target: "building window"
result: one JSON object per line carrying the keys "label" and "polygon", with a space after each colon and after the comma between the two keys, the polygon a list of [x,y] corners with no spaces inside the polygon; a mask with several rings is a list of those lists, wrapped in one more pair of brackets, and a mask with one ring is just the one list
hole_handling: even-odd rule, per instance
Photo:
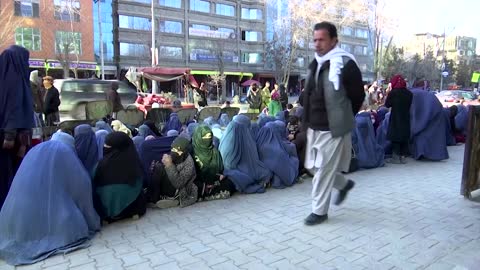
{"label": "building window", "polygon": [[356,29],[356,37],[360,38],[364,38],[364,39],[368,38],[368,31],[364,29]]}
{"label": "building window", "polygon": [[181,34],[183,33],[183,25],[181,22],[173,21],[160,21],[160,32],[168,33]]}
{"label": "building window", "polygon": [[79,0],[54,0],[54,17],[56,20],[67,21],[74,21],[79,22],[80,20],[80,4]]}
{"label": "building window", "polygon": [[55,49],[56,53],[71,54],[82,54],[82,34],[78,32],[71,32],[57,31],[55,34]]}
{"label": "building window", "polygon": [[15,32],[15,37],[16,45],[22,46],[31,51],[37,51],[41,50],[41,39],[40,30],[37,28],[17,28]]}
{"label": "building window", "polygon": [[345,50],[347,52],[352,53],[352,47],[351,45],[342,43],[341,46],[340,44],[341,49]]}
{"label": "building window", "polygon": [[122,28],[140,30],[151,30],[151,24],[150,19],[145,18],[141,17],[128,16],[124,15],[119,15],[119,27]]}
{"label": "building window", "polygon": [[14,15],[16,16],[29,17],[39,17],[39,0],[15,0],[14,3]]}
{"label": "building window", "polygon": [[241,13],[241,17],[242,19],[257,20],[262,20],[262,10],[258,9],[254,9],[242,8]]}
{"label": "building window", "polygon": [[242,31],[242,40],[247,41],[255,42],[259,42],[262,41],[262,32],[254,31]]}
{"label": "building window", "polygon": [[[159,4],[162,6],[176,8],[181,8],[182,6],[182,1],[180,0],[159,0]],[[151,1],[146,0],[149,2]]]}
{"label": "building window", "polygon": [[234,33],[235,31],[234,29],[228,28],[220,27],[216,30],[223,33]]}
{"label": "building window", "polygon": [[211,27],[207,25],[196,24],[193,24],[192,23],[191,28],[195,29],[204,30],[211,30]]}
{"label": "building window", "polygon": [[260,64],[262,61],[262,54],[260,53],[242,53],[242,63],[251,64]]}
{"label": "building window", "polygon": [[363,46],[355,46],[354,50],[354,54],[357,55],[367,55],[367,47]]}
{"label": "building window", "polygon": [[304,57],[301,57],[297,58],[297,60],[295,64],[296,64],[296,66],[301,68],[305,66],[305,59]]}
{"label": "building window", "polygon": [[342,34],[346,36],[352,36],[353,34],[353,29],[350,27],[343,27],[342,30]]}
{"label": "building window", "polygon": [[221,4],[216,4],[216,14],[226,16],[235,16],[235,7],[231,5]]}
{"label": "building window", "polygon": [[132,43],[120,42],[120,55],[122,56],[143,57],[150,56],[150,52],[149,48],[146,47],[149,46],[144,44]]}
{"label": "building window", "polygon": [[159,57],[167,58],[171,58],[182,59],[183,57],[183,50],[181,47],[165,46],[160,46],[159,49]]}
{"label": "building window", "polygon": [[190,0],[190,10],[195,11],[210,13],[210,2],[202,0]]}

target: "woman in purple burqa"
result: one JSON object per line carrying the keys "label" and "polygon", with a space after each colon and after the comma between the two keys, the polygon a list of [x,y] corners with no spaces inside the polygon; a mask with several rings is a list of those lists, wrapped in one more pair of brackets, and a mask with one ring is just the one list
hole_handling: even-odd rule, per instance
{"label": "woman in purple burqa", "polygon": [[6,197],[10,186],[16,172],[23,158],[30,147],[31,137],[31,130],[34,124],[33,101],[29,79],[29,52],[25,48],[15,45],[4,50],[0,56],[0,209]]}
{"label": "woman in purple burqa", "polygon": [[449,158],[447,147],[447,140],[445,133],[447,122],[446,118],[444,117],[443,106],[435,95],[422,89],[415,88],[410,90],[413,94],[413,99],[411,107],[411,153],[414,159],[419,159],[424,158],[429,160],[436,161],[444,160]]}

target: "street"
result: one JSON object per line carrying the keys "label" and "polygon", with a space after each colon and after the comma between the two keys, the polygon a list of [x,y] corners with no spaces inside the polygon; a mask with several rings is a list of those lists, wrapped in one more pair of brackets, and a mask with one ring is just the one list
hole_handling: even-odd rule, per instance
{"label": "street", "polygon": [[[163,210],[149,209],[144,217],[138,220],[128,220],[106,226],[95,237],[90,248],[63,255],[57,255],[37,264],[18,268],[23,269],[169,269],[349,269],[429,269],[433,270],[450,269],[478,269],[480,244],[480,204],[466,200],[459,194],[464,146],[449,147],[451,158],[444,162],[411,161],[406,165],[391,165],[379,169],[359,171],[349,176],[358,183],[343,205],[339,207],[331,206],[328,223],[310,227],[303,225],[303,220],[310,212],[311,180],[283,190],[269,189],[265,194],[249,195],[235,195],[229,200],[198,203],[190,207]],[[0,270],[14,268],[0,261]]]}

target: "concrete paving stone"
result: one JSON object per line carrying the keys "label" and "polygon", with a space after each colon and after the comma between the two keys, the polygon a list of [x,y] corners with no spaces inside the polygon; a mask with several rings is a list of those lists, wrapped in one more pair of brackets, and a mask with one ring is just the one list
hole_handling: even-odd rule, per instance
{"label": "concrete paving stone", "polygon": [[193,237],[199,240],[203,243],[207,245],[213,243],[218,242],[219,240],[218,238],[209,232],[200,232],[198,233],[195,231],[191,233]]}
{"label": "concrete paving stone", "polygon": [[206,245],[216,250],[217,253],[222,254],[228,253],[238,249],[238,248],[233,245],[230,245],[224,242],[223,240],[219,239],[220,240],[214,243],[208,244]]}
{"label": "concrete paving stone", "polygon": [[302,253],[304,251],[310,249],[315,246],[308,243],[306,243],[297,239],[292,239],[287,241],[281,242],[280,243],[292,248],[298,252]]}
{"label": "concrete paving stone", "polygon": [[287,259],[283,259],[279,261],[277,261],[275,262],[269,265],[269,266],[279,270],[294,270],[298,269],[298,266],[291,264]]}
{"label": "concrete paving stone", "polygon": [[211,268],[202,261],[201,261],[188,265],[180,267],[183,269],[181,270],[211,270]]}
{"label": "concrete paving stone", "polygon": [[236,233],[232,232],[228,232],[223,234],[217,235],[217,237],[225,241],[226,243],[231,244],[245,240],[245,238],[238,236]]}
{"label": "concrete paving stone", "polygon": [[0,269],[7,270],[7,269],[12,270],[16,269],[23,270],[38,270],[42,269],[41,263],[35,263],[37,264],[25,265],[21,265],[16,267],[5,264],[0,265]]}
{"label": "concrete paving stone", "polygon": [[233,261],[236,266],[240,266],[255,260],[256,259],[255,257],[251,257],[245,254],[240,250],[237,250],[230,252],[223,255]]}
{"label": "concrete paving stone", "polygon": [[47,268],[61,264],[66,263],[68,263],[68,260],[64,258],[63,254],[58,254],[49,257],[43,261],[42,268]]}
{"label": "concrete paving stone", "polygon": [[89,256],[94,256],[106,253],[109,253],[113,251],[108,247],[106,245],[100,244],[96,244],[98,245],[93,245],[91,246],[87,249],[88,251]]}
{"label": "concrete paving stone", "polygon": [[154,244],[153,242],[150,242],[141,244],[137,245],[134,245],[135,248],[142,256],[148,254],[157,252],[162,251],[162,248],[159,247],[155,245]]}
{"label": "concrete paving stone", "polygon": [[353,262],[365,256],[365,254],[363,253],[349,251],[348,249],[342,246],[337,246],[337,247],[327,252],[329,254],[331,254],[336,257],[342,257],[348,262]]}
{"label": "concrete paving stone", "polygon": [[0,270],[15,270],[15,267],[7,264],[2,264],[4,265],[0,265]]}
{"label": "concrete paving stone", "polygon": [[96,270],[96,265],[95,261],[94,261],[84,264],[74,266],[70,265],[69,264],[68,269],[75,270]]}
{"label": "concrete paving stone", "polygon": [[76,252],[75,252],[65,255],[65,258],[68,258],[69,262],[69,266],[70,268],[83,265],[90,263],[95,263],[94,259],[89,256],[88,251],[89,250],[84,249]]}
{"label": "concrete paving stone", "polygon": [[258,232],[252,231],[241,236],[248,240],[254,244],[262,242],[268,240],[268,239],[265,235],[257,233]]}
{"label": "concrete paving stone", "polygon": [[188,250],[183,252],[174,254],[169,256],[171,258],[178,263],[179,266],[181,267],[201,261],[202,260],[191,255],[189,251]]}
{"label": "concrete paving stone", "polygon": [[333,242],[324,240],[322,237],[318,237],[309,241],[308,240],[308,244],[312,245],[319,248],[320,249],[325,252],[327,252],[339,246],[340,245]]}
{"label": "concrete paving stone", "polygon": [[187,249],[179,245],[179,243],[175,242],[169,242],[164,244],[158,245],[159,248],[162,248],[166,255],[168,256],[185,251]]}
{"label": "concrete paving stone", "polygon": [[240,269],[239,267],[235,265],[233,261],[229,260],[230,261],[223,262],[219,264],[212,266],[211,265],[211,269],[216,270],[235,270]]}
{"label": "concrete paving stone", "polygon": [[99,267],[97,266],[96,265],[96,269],[101,270],[115,270],[124,269],[124,268],[121,262],[119,263],[113,264]]}
{"label": "concrete paving stone", "polygon": [[124,268],[127,270],[151,270],[154,268],[149,264],[151,263],[147,261],[147,262],[142,263],[131,266]]}
{"label": "concrete paving stone", "polygon": [[188,249],[191,255],[195,256],[195,255],[212,250],[212,248],[207,246],[203,243],[200,241],[194,241],[183,245],[182,246]]}
{"label": "concrete paving stone", "polygon": [[227,228],[230,230],[230,231],[235,233],[240,236],[242,235],[250,232],[254,230],[250,227],[246,227],[240,224],[237,224]]}
{"label": "concrete paving stone", "polygon": [[285,242],[281,243],[277,243],[276,241],[272,240],[268,240],[261,242],[257,243],[257,245],[271,252],[272,253],[276,253],[280,251],[284,250],[288,248],[289,247],[285,245]]}
{"label": "concrete paving stone", "polygon": [[408,270],[414,269],[418,269],[422,266],[421,265],[414,263],[410,261],[406,257],[393,254],[392,255],[385,258],[380,261],[382,263],[396,267],[397,269]]}
{"label": "concrete paving stone", "polygon": [[51,266],[48,267],[49,270],[63,270],[68,269],[68,262],[63,262],[65,263],[58,264]]}
{"label": "concrete paving stone", "polygon": [[111,252],[94,255],[90,255],[91,258],[95,260],[96,266],[97,267],[101,267],[111,265],[119,265],[117,264],[123,265],[123,261],[119,258],[116,257],[113,251],[109,251]]}
{"label": "concrete paving stone", "polygon": [[215,265],[225,262],[229,260],[227,257],[223,257],[222,255],[218,253],[214,250],[211,250],[206,252],[195,255],[194,254],[195,257],[200,259],[208,265],[209,267]]}
{"label": "concrete paving stone", "polygon": [[144,258],[148,260],[150,265],[153,267],[154,267],[166,264],[173,262],[175,262],[175,260],[165,255],[165,252],[161,251],[159,251],[159,252],[147,254],[142,256]]}
{"label": "concrete paving stone", "polygon": [[182,268],[178,266],[178,263],[176,262],[169,262],[169,263],[161,265],[154,267],[155,270],[181,270]]}
{"label": "concrete paving stone", "polygon": [[272,270],[276,268],[272,268],[266,265],[260,260],[256,260],[251,262],[250,262],[241,266],[240,265],[240,269],[244,269],[248,270],[259,269]]}
{"label": "concrete paving stone", "polygon": [[368,255],[363,257],[353,262],[353,264],[364,267],[365,268],[369,270],[387,270],[393,268],[394,266],[390,264],[383,261],[381,263],[378,259],[377,260],[378,256],[371,256],[374,254],[370,254]]}
{"label": "concrete paving stone", "polygon": [[264,235],[270,239],[276,239],[274,240],[278,243],[281,243],[286,241],[293,240],[294,238],[293,236],[280,233],[277,231],[273,231],[266,234]]}
{"label": "concrete paving stone", "polygon": [[137,251],[131,244],[125,244],[123,245],[117,245],[111,248],[114,250],[114,251],[116,255],[120,256],[124,254],[126,254]]}
{"label": "concrete paving stone", "polygon": [[339,270],[363,270],[367,269],[367,268],[354,262],[350,262],[346,261],[346,259],[342,257],[336,257],[336,258],[326,263],[327,266],[332,266]]}
{"label": "concrete paving stone", "polygon": [[330,254],[322,250],[322,249],[318,247],[314,247],[312,248],[307,250],[302,253],[303,254],[306,256],[308,256],[313,259],[314,259],[320,263],[323,264],[332,260],[336,258],[337,257],[333,254]]}
{"label": "concrete paving stone", "polygon": [[248,256],[257,258],[259,260],[266,265],[270,264],[277,261],[284,259],[285,258],[279,255],[275,254],[274,254],[268,251],[268,250],[263,249],[256,252],[249,254],[248,255]]}
{"label": "concrete paving stone", "polygon": [[312,258],[297,265],[297,267],[309,270],[336,270],[336,268],[332,266],[328,266],[324,264],[323,264],[316,260]]}
{"label": "concrete paving stone", "polygon": [[259,245],[255,244],[253,244],[248,240],[244,240],[231,244],[234,246],[242,250],[245,254],[249,255],[250,254],[258,251],[263,249],[264,248]]}
{"label": "concrete paving stone", "polygon": [[128,267],[134,265],[136,265],[147,261],[149,260],[144,257],[143,257],[138,253],[140,252],[134,251],[136,252],[131,252],[127,254],[121,255],[115,255],[123,261],[123,263],[124,267]]}
{"label": "concrete paving stone", "polygon": [[430,265],[423,269],[426,270],[451,270],[455,269],[456,266],[453,264],[448,263],[446,262],[438,261]]}
{"label": "concrete paving stone", "polygon": [[311,258],[310,257],[298,252],[294,249],[293,248],[290,248],[283,250],[276,253],[275,254],[284,258],[290,261],[290,263],[295,265],[307,260]]}

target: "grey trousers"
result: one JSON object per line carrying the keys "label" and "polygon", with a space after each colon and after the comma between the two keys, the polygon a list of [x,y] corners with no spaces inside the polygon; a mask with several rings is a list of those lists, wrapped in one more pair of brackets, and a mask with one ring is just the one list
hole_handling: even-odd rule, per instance
{"label": "grey trousers", "polygon": [[319,131],[307,129],[307,141],[305,163],[305,168],[309,170],[314,175],[312,183],[312,213],[319,215],[324,215],[328,213],[330,202],[332,188],[339,190],[343,189],[347,185],[348,181],[341,172],[348,171],[350,165],[352,144],[351,139],[351,132],[341,137],[332,138],[330,131]]}

